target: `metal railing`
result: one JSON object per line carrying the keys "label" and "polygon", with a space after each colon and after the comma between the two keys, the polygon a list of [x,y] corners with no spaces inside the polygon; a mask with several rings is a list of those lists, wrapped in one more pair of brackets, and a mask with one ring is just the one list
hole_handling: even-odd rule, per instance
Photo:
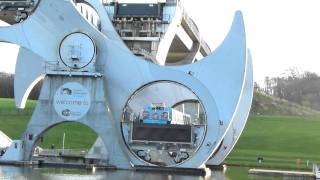
{"label": "metal railing", "polygon": [[41,151],[40,149],[38,153],[35,153],[40,156],[72,156],[83,157],[87,155],[88,151],[89,150],[85,150],[69,149],[42,149]]}
{"label": "metal railing", "polygon": [[96,76],[102,76],[100,75],[104,73],[104,65],[99,65],[89,66],[79,69],[74,69],[67,67],[68,66],[58,64],[56,61],[48,61],[44,63],[44,68],[45,74],[65,75],[71,75]]}

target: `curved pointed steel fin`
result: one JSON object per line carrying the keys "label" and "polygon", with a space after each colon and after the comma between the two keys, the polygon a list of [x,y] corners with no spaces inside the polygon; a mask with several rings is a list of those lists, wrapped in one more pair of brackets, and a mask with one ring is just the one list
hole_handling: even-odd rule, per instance
{"label": "curved pointed steel fin", "polygon": [[231,125],[227,131],[226,135],[224,138],[222,146],[220,146],[224,148],[219,149],[217,153],[207,162],[207,164],[212,165],[219,165],[222,163],[232,150],[240,137],[245,126],[249,115],[252,101],[253,97],[254,86],[253,79],[253,74],[252,59],[251,54],[249,49],[247,58],[248,60],[246,71],[245,82],[237,110],[235,113],[234,118]]}
{"label": "curved pointed steel fin", "polygon": [[[235,14],[232,26],[228,34],[222,43],[214,52],[204,59],[193,64],[173,67],[173,68],[184,71],[192,75],[204,84],[210,92],[216,101],[218,107],[221,120],[223,124],[223,128],[226,129],[229,127],[231,120],[238,103],[244,81],[245,70],[246,66],[246,39],[243,19],[241,11],[237,11]],[[220,135],[224,137],[224,134]]]}
{"label": "curved pointed steel fin", "polygon": [[16,105],[19,108],[24,108],[28,97],[31,91],[34,87],[40,80],[44,78],[45,74],[43,64],[44,66],[44,60],[40,57],[31,52],[30,51],[23,48],[20,48],[19,54],[16,65],[14,81],[14,93]]}

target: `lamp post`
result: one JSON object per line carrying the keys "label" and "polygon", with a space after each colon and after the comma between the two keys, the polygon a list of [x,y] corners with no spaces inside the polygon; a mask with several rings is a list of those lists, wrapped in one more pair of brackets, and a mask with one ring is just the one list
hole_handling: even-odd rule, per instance
{"label": "lamp post", "polygon": [[63,135],[62,146],[63,152],[64,154],[65,144],[65,133],[64,131]]}

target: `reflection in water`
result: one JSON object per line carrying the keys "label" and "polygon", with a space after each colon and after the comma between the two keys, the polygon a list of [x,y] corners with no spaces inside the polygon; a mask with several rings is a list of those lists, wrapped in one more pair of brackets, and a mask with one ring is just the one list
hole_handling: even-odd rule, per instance
{"label": "reflection in water", "polygon": [[12,166],[0,166],[0,179],[5,179],[10,180],[17,179],[21,180],[28,179],[34,179],[36,180],[41,179],[39,175],[34,169],[30,168],[10,167]]}
{"label": "reflection in water", "polygon": [[290,180],[300,180],[303,178],[275,177],[248,176],[248,168],[234,167],[229,167],[225,175],[223,172],[217,171],[213,171],[210,177],[193,176],[153,172],[142,172],[114,170],[102,170],[94,172],[87,170],[75,169],[53,168],[40,168],[22,167],[4,166],[0,166],[0,180],[62,180],[99,180],[105,179],[128,180],[150,180],[148,179],[157,180]]}

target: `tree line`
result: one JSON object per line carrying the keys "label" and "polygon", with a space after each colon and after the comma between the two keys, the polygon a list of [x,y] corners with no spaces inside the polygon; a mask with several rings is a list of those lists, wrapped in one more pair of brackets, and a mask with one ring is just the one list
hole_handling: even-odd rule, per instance
{"label": "tree line", "polygon": [[[14,98],[14,74],[4,73],[0,72],[0,98]],[[38,95],[39,96],[42,84],[42,81],[38,83],[31,92],[29,96],[29,99],[35,100],[38,99]]]}
{"label": "tree line", "polygon": [[296,69],[293,68],[286,71],[282,77],[266,77],[264,83],[264,87],[262,88],[255,82],[255,90],[270,95],[292,102],[317,110],[320,110],[320,76],[315,73],[306,71],[306,72],[301,73]]}

